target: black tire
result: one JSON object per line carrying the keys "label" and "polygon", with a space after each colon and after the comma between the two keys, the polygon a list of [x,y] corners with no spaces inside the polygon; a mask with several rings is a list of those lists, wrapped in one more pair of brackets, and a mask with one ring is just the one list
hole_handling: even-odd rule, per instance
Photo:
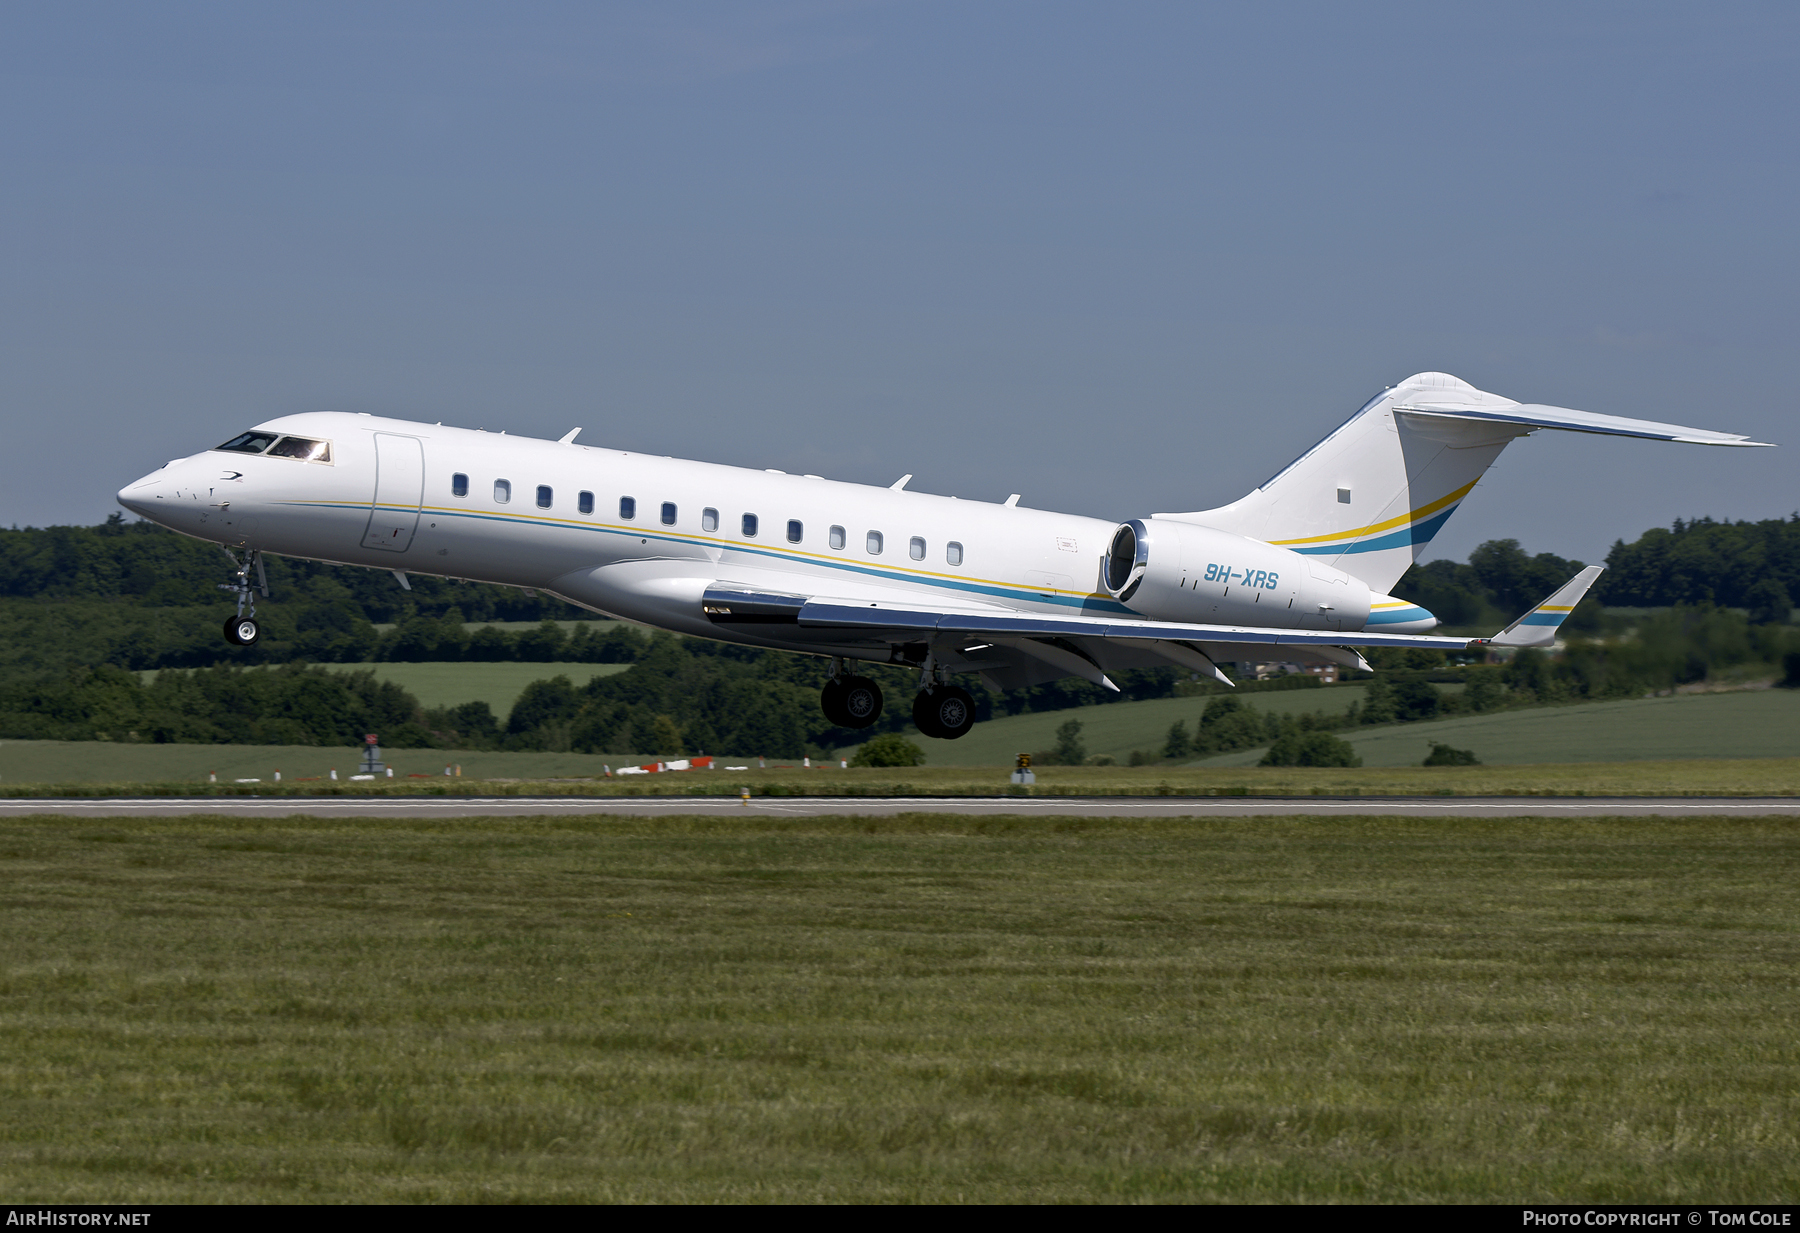
{"label": "black tire", "polygon": [[969,692],[957,686],[935,686],[919,694],[915,699],[913,711],[915,722],[923,734],[941,739],[958,739],[972,728],[975,718],[975,701]]}
{"label": "black tire", "polygon": [[883,696],[879,685],[871,679],[858,676],[841,677],[843,726],[854,729],[866,728],[878,721],[883,708]]}
{"label": "black tire", "polygon": [[852,718],[845,705],[846,684],[845,678],[839,677],[828,681],[821,691],[820,702],[822,713],[831,724],[841,727],[853,727]]}
{"label": "black tire", "polygon": [[937,722],[934,703],[938,690],[935,686],[919,692],[914,699],[912,709],[914,722],[923,736],[936,738],[942,738],[943,734]]}
{"label": "black tire", "polygon": [[234,617],[227,620],[224,625],[224,635],[227,642],[235,645],[248,647],[255,644],[260,636],[260,626],[254,619]]}

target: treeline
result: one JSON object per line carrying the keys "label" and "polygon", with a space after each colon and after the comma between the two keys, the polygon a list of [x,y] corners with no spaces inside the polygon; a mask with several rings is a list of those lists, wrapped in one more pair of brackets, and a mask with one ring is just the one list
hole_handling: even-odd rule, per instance
{"label": "treeline", "polygon": [[1714,605],[1747,609],[1753,621],[1786,621],[1800,594],[1800,512],[1787,519],[1756,522],[1717,522],[1709,518],[1675,522],[1670,529],[1652,528],[1630,544],[1617,541],[1607,557],[1608,570],[1600,584],[1603,601],[1612,606]]}
{"label": "treeline", "polygon": [[[506,717],[496,716],[484,701],[426,710],[404,688],[375,680],[373,671],[293,665],[270,669],[227,666],[158,672],[152,681],[111,665],[77,667],[48,677],[0,683],[0,738],[202,743],[352,745],[373,731],[390,747],[489,748],[627,754],[759,753],[788,758],[822,754],[879,734],[911,731],[909,707],[916,674],[899,668],[866,666],[887,693],[887,708],[873,729],[852,731],[829,725],[816,704],[827,666],[818,658],[622,630],[635,659],[628,670],[578,686],[557,674],[529,685]],[[1629,639],[1573,639],[1561,656],[1523,650],[1507,664],[1450,670],[1419,651],[1370,680],[1361,701],[1337,713],[1268,717],[1231,694],[1196,699],[1196,724],[1174,724],[1162,749],[1134,753],[1133,763],[1188,759],[1275,743],[1290,735],[1368,725],[1419,721],[1548,703],[1639,696],[1748,666],[1779,665],[1789,685],[1800,686],[1800,629],[1752,623],[1739,612],[1708,607],[1673,609],[1644,618]],[[1174,671],[1122,673],[1117,695],[1074,680],[995,696],[977,689],[978,718],[1176,694]],[[1078,721],[1067,739],[1039,756],[1047,762],[1081,762]],[[1449,675],[1464,685],[1461,690],[1440,690],[1431,679]],[[603,648],[611,632],[586,644]]]}
{"label": "treeline", "polygon": [[[714,752],[799,757],[909,728],[915,673],[879,666],[866,668],[887,690],[887,710],[873,729],[856,732],[831,727],[816,706],[827,663],[814,657],[651,634],[618,623],[549,621],[579,615],[566,605],[503,588],[420,579],[405,593],[384,573],[271,559],[265,641],[249,651],[226,646],[216,629],[230,605],[208,593],[229,567],[219,551],[146,524],[114,520],[101,527],[0,532],[0,737],[161,741],[336,744],[376,730],[389,745],[668,754]],[[1586,604],[1563,627],[1571,637],[1562,656],[1523,652],[1506,668],[1451,670],[1437,651],[1370,653],[1381,674],[1349,723],[1384,723],[1549,701],[1635,696],[1800,653],[1786,605],[1800,534],[1800,518],[1756,524],[1680,523],[1614,547],[1614,598],[1643,608],[1679,588],[1708,588],[1709,599],[1630,619],[1631,633]],[[1450,624],[1497,628],[1540,600],[1581,566],[1552,554],[1527,555],[1513,540],[1478,547],[1467,563],[1436,562],[1410,571],[1396,592],[1430,607]],[[625,662],[631,669],[578,687],[548,669],[504,717],[480,703],[433,710],[371,676],[300,665],[385,661]],[[1202,692],[1210,688],[1171,668],[1113,673],[1119,693],[1074,678],[996,696],[977,688],[978,718]],[[1189,733],[1190,757],[1280,735],[1248,731],[1257,715],[1234,706]],[[1461,694],[1433,690],[1425,678],[1452,674],[1469,685]],[[472,623],[495,619],[536,620],[532,627],[508,631]],[[1767,606],[1744,615],[1729,605],[1760,596]],[[1754,568],[1765,576],[1740,584],[1728,578]],[[129,670],[163,669],[147,684]],[[380,632],[372,616],[395,622]]]}
{"label": "treeline", "polygon": [[247,670],[229,667],[158,673],[148,684],[136,673],[108,665],[74,669],[51,680],[0,684],[0,738],[211,744],[361,745],[363,733],[377,732],[386,744],[416,748],[434,743],[415,697],[397,685],[377,681],[371,670],[340,672],[302,666]]}
{"label": "treeline", "polygon": [[[610,626],[591,634],[580,628],[564,648],[597,655],[616,653],[634,666],[578,687],[552,669],[525,690],[506,716],[496,716],[485,701],[427,709],[397,684],[376,682],[372,671],[303,665],[247,669],[229,665],[159,671],[151,681],[112,665],[74,667],[54,674],[0,683],[0,738],[200,743],[353,744],[372,731],[393,748],[427,747],[672,755],[717,752],[785,757],[818,756],[874,735],[908,730],[916,672],[876,664],[860,668],[883,685],[888,705],[872,729],[854,731],[830,725],[817,705],[828,667],[823,659]],[[1073,680],[1012,692],[998,702],[987,690],[975,690],[979,717],[1174,694],[1177,672],[1144,670],[1118,674],[1120,694]],[[549,626],[543,646],[562,630]]]}
{"label": "treeline", "polygon": [[414,616],[383,632],[350,610],[329,605],[302,606],[264,605],[258,612],[267,633],[256,648],[231,647],[220,635],[220,608],[152,608],[97,601],[0,600],[0,679],[40,675],[73,667],[102,663],[133,670],[286,664],[295,661],[338,664],[393,661],[548,662],[632,662],[642,651],[648,636],[630,627],[605,621],[540,621],[536,626],[517,630],[466,626],[455,607],[444,617]]}
{"label": "treeline", "polygon": [[[409,575],[412,590],[403,590],[388,571],[332,566],[273,556],[266,561],[273,597],[259,606],[264,637],[255,648],[231,647],[218,632],[233,603],[216,585],[230,576],[230,564],[216,547],[116,515],[99,527],[0,530],[0,676],[103,663],[138,670],[223,664],[345,663],[419,659],[630,662],[629,634],[552,634],[542,621],[593,620],[593,615],[551,598],[512,588]],[[1699,518],[1614,544],[1598,587],[1564,625],[1570,633],[1597,633],[1621,627],[1601,615],[1600,604],[1640,608],[1707,604],[1748,609],[1753,622],[1785,621],[1800,588],[1800,513],[1786,520],[1728,523]],[[1436,561],[1409,569],[1394,593],[1433,610],[1450,629],[1489,634],[1544,598],[1583,565],[1550,553],[1528,554],[1513,539],[1482,543],[1466,562]],[[464,627],[496,621],[540,623],[537,629],[518,632]],[[1043,710],[1041,698],[1024,705]]]}
{"label": "treeline", "polygon": [[[232,566],[219,546],[182,536],[147,521],[127,521],[117,513],[100,526],[0,529],[0,598],[43,600],[103,600],[153,608],[212,604],[219,612],[213,624],[223,623],[229,601],[216,587],[231,578]],[[576,618],[585,615],[562,601],[512,588],[409,575],[410,591],[402,588],[389,571],[322,564],[293,558],[270,556],[265,559],[268,579],[280,605],[303,607],[323,603],[344,608],[374,624],[396,623],[415,615],[442,616],[455,607],[467,621],[529,621]]]}
{"label": "treeline", "polygon": [[[1608,627],[1601,617],[1601,606],[1636,608],[1714,605],[1745,610],[1752,623],[1787,622],[1800,594],[1800,512],[1785,519],[1732,523],[1703,518],[1648,530],[1631,543],[1617,540],[1606,558],[1607,571],[1565,624],[1569,632],[1599,632]],[[1481,544],[1464,564],[1441,559],[1408,569],[1393,594],[1430,609],[1447,627],[1489,633],[1538,603],[1585,565],[1550,553],[1528,555],[1515,540],[1497,540]]]}
{"label": "treeline", "polygon": [[[648,638],[643,653],[627,672],[595,678],[580,687],[560,675],[528,685],[502,724],[479,702],[428,716],[435,738],[467,746],[599,753],[758,754],[791,758],[815,756],[883,734],[913,731],[910,706],[918,682],[915,670],[863,664],[857,669],[881,683],[887,701],[882,715],[872,727],[856,731],[835,726],[825,719],[817,701],[829,667],[825,659],[658,634]],[[1119,693],[1071,679],[996,696],[984,689],[974,689],[978,722],[1000,714],[1061,710],[1079,706],[1174,695],[1179,673],[1167,668],[1116,673]]]}

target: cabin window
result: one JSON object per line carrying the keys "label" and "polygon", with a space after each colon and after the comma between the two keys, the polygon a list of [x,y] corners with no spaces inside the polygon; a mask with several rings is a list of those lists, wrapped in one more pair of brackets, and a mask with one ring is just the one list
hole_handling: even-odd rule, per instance
{"label": "cabin window", "polygon": [[716,508],[703,508],[701,523],[702,529],[709,532],[716,531],[719,525],[719,514]]}
{"label": "cabin window", "polygon": [[215,448],[219,450],[252,454],[260,454],[276,441],[277,434],[262,432],[246,432]]}
{"label": "cabin window", "polygon": [[829,546],[833,549],[840,550],[845,548],[847,540],[846,532],[844,527],[834,525],[829,528],[828,537]]}
{"label": "cabin window", "polygon": [[744,513],[742,517],[742,533],[744,537],[751,538],[756,537],[758,529],[758,516],[753,513]]}
{"label": "cabin window", "polygon": [[677,520],[677,507],[675,503],[665,501],[661,506],[660,517],[663,525],[674,526]]}
{"label": "cabin window", "polygon": [[498,479],[494,483],[493,498],[496,503],[503,504],[510,502],[511,490],[510,480]]}
{"label": "cabin window", "polygon": [[553,491],[550,486],[540,485],[536,487],[536,503],[539,508],[548,509],[552,507],[553,501]]}
{"label": "cabin window", "polygon": [[963,562],[963,545],[959,542],[951,541],[946,546],[946,557],[947,563],[953,566],[960,566]]}
{"label": "cabin window", "polygon": [[914,560],[924,560],[926,553],[926,543],[923,538],[914,536],[909,540],[909,556]]}
{"label": "cabin window", "polygon": [[869,530],[866,536],[866,550],[871,555],[880,555],[883,550],[883,536],[881,532],[874,530]]}
{"label": "cabin window", "polygon": [[289,436],[283,438],[268,451],[269,456],[290,458],[305,461],[327,463],[331,461],[330,444],[325,441],[300,437]]}
{"label": "cabin window", "polygon": [[790,519],[787,523],[786,533],[788,542],[797,544],[803,541],[803,523],[799,520]]}
{"label": "cabin window", "polygon": [[622,520],[635,520],[636,504],[634,497],[625,496],[620,498],[619,507],[619,515]]}
{"label": "cabin window", "polygon": [[594,508],[594,494],[590,491],[581,491],[578,495],[578,506],[579,512],[585,515],[592,515]]}
{"label": "cabin window", "polygon": [[469,480],[467,475],[463,473],[455,473],[452,477],[452,494],[456,497],[467,497],[469,489]]}

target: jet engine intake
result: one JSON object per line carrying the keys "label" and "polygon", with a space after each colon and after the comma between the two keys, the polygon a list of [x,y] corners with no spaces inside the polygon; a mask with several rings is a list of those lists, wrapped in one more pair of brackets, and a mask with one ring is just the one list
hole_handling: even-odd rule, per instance
{"label": "jet engine intake", "polygon": [[1140,520],[1131,520],[1122,524],[1115,532],[1105,564],[1104,584],[1110,594],[1121,602],[1127,602],[1139,587],[1148,568],[1150,547],[1148,532],[1144,522]]}

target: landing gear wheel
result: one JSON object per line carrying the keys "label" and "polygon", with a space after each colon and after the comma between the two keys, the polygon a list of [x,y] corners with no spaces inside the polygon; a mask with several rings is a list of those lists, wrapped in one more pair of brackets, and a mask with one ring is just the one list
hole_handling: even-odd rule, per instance
{"label": "landing gear wheel", "polygon": [[833,684],[839,686],[838,695],[842,726],[854,729],[866,728],[876,722],[883,710],[883,696],[879,685],[871,679],[858,676],[839,677]]}
{"label": "landing gear wheel", "polygon": [[235,645],[248,647],[255,644],[260,636],[260,627],[255,619],[244,617],[233,617],[226,621],[224,627],[224,636],[226,641]]}
{"label": "landing gear wheel", "polygon": [[913,706],[914,721],[923,735],[943,739],[958,739],[972,728],[975,717],[975,703],[971,694],[959,687],[939,685],[921,691],[915,698]]}
{"label": "landing gear wheel", "polygon": [[838,727],[851,727],[851,719],[844,704],[845,684],[844,677],[830,679],[822,689],[820,700],[821,710],[829,722]]}

